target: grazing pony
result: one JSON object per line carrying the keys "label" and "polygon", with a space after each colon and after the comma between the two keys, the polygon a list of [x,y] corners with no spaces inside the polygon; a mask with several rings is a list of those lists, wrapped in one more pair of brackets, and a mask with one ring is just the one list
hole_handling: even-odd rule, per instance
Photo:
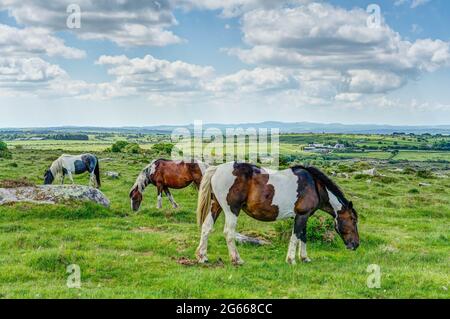
{"label": "grazing pony", "polygon": [[67,175],[73,184],[74,183],[72,174],[81,174],[85,172],[89,172],[90,176],[90,184],[97,188],[101,187],[100,174],[99,163],[98,159],[95,155],[89,154],[84,154],[75,156],[69,155],[61,155],[58,159],[54,161],[50,167],[46,172],[44,176],[44,184],[52,184],[54,180],[58,175],[62,179],[60,180],[63,185],[65,176]]}
{"label": "grazing pony", "polygon": [[296,166],[286,170],[276,172],[272,172],[247,163],[232,162],[216,166],[212,166],[207,169],[204,175],[200,186],[197,211],[198,222],[202,227],[200,243],[196,252],[198,261],[202,263],[207,261],[207,245],[208,237],[219,214],[223,210],[225,214],[225,223],[224,232],[231,260],[235,264],[243,264],[235,245],[235,231],[238,217],[241,210],[257,220],[264,221],[272,221],[294,217],[295,219],[286,260],[289,264],[295,264],[297,247],[300,240],[299,258],[304,262],[309,262],[306,249],[306,227],[308,218],[320,209],[328,213],[335,219],[335,229],[342,239],[348,249],[356,250],[359,245],[359,236],[357,226],[358,217],[352,203],[345,198],[342,192],[326,175],[316,168],[310,167]]}
{"label": "grazing pony", "polygon": [[179,189],[184,188],[194,183],[198,188],[201,182],[202,176],[208,165],[199,161],[186,162],[182,161],[176,161],[161,159],[153,161],[141,171],[137,178],[135,183],[131,189],[129,195],[131,202],[131,207],[133,211],[138,211],[142,202],[144,189],[150,184],[153,184],[157,189],[157,207],[159,210],[162,206],[162,192],[164,192],[172,204],[173,208],[177,208],[178,206],[168,188]]}

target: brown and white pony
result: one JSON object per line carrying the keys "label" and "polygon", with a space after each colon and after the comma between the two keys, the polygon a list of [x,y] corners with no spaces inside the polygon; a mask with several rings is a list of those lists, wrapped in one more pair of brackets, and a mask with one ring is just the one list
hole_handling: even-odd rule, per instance
{"label": "brown and white pony", "polygon": [[157,187],[157,207],[159,210],[162,206],[162,192],[164,192],[172,204],[174,208],[177,208],[178,206],[168,188],[177,189],[181,189],[187,187],[193,182],[198,188],[201,182],[202,176],[209,165],[199,161],[186,162],[182,161],[176,161],[161,159],[152,161],[152,163],[145,167],[138,176],[135,183],[131,189],[129,196],[131,200],[131,207],[133,211],[139,210],[143,197],[144,190],[150,183]]}
{"label": "brown and white pony", "polygon": [[223,210],[225,214],[225,223],[224,232],[231,260],[235,264],[243,264],[235,245],[235,231],[238,217],[241,209],[250,216],[261,221],[274,221],[294,217],[295,221],[286,259],[288,263],[295,264],[298,242],[300,241],[299,259],[305,262],[309,262],[306,249],[306,227],[308,218],[320,209],[330,214],[335,219],[335,228],[348,249],[356,250],[359,245],[359,237],[357,225],[358,217],[352,203],[345,198],[341,190],[326,175],[316,168],[310,167],[296,166],[286,170],[274,172],[246,163],[231,162],[217,166],[212,166],[207,169],[203,177],[199,192],[197,212],[198,222],[202,227],[200,243],[197,252],[198,262],[207,262],[207,245],[208,237],[219,214]]}

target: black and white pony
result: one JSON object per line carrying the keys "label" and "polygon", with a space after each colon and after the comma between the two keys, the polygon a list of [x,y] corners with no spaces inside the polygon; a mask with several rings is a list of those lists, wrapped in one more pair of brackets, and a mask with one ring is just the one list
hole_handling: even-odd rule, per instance
{"label": "black and white pony", "polygon": [[85,172],[89,172],[90,176],[90,184],[98,189],[101,185],[99,163],[98,158],[94,155],[90,154],[74,155],[76,156],[63,154],[58,159],[54,161],[50,167],[46,172],[44,176],[44,184],[52,184],[55,178],[59,176],[61,184],[65,184],[64,183],[65,176],[68,176],[72,183],[74,183],[72,174],[81,174]]}

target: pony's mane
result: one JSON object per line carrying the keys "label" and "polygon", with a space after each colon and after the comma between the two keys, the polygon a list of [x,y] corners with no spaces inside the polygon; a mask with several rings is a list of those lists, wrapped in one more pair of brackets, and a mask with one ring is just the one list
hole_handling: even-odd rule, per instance
{"label": "pony's mane", "polygon": [[309,166],[307,167],[299,165],[296,166],[292,168],[295,169],[303,169],[309,172],[314,178],[318,180],[330,191],[341,200],[343,204],[347,205],[348,201],[342,191],[327,175],[317,168],[313,166]]}

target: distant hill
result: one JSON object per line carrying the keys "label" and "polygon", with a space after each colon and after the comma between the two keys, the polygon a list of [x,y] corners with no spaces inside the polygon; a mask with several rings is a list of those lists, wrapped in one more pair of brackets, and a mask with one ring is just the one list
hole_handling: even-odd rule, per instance
{"label": "distant hill", "polygon": [[[282,122],[269,121],[258,123],[226,124],[218,124],[212,123],[203,125],[204,129],[212,127],[224,130],[227,128],[269,128],[279,128],[281,133],[328,133],[351,134],[391,134],[395,133],[434,134],[450,135],[450,125],[428,126],[408,126],[360,124],[347,124],[333,123],[329,124],[305,122],[288,123]],[[184,127],[193,130],[193,124],[188,125],[165,125],[137,127],[92,127],[88,126],[84,127],[70,126],[39,128],[10,128],[0,129],[0,133],[6,134],[23,133],[41,134],[62,133],[100,133],[145,134],[168,134],[177,128]]]}

